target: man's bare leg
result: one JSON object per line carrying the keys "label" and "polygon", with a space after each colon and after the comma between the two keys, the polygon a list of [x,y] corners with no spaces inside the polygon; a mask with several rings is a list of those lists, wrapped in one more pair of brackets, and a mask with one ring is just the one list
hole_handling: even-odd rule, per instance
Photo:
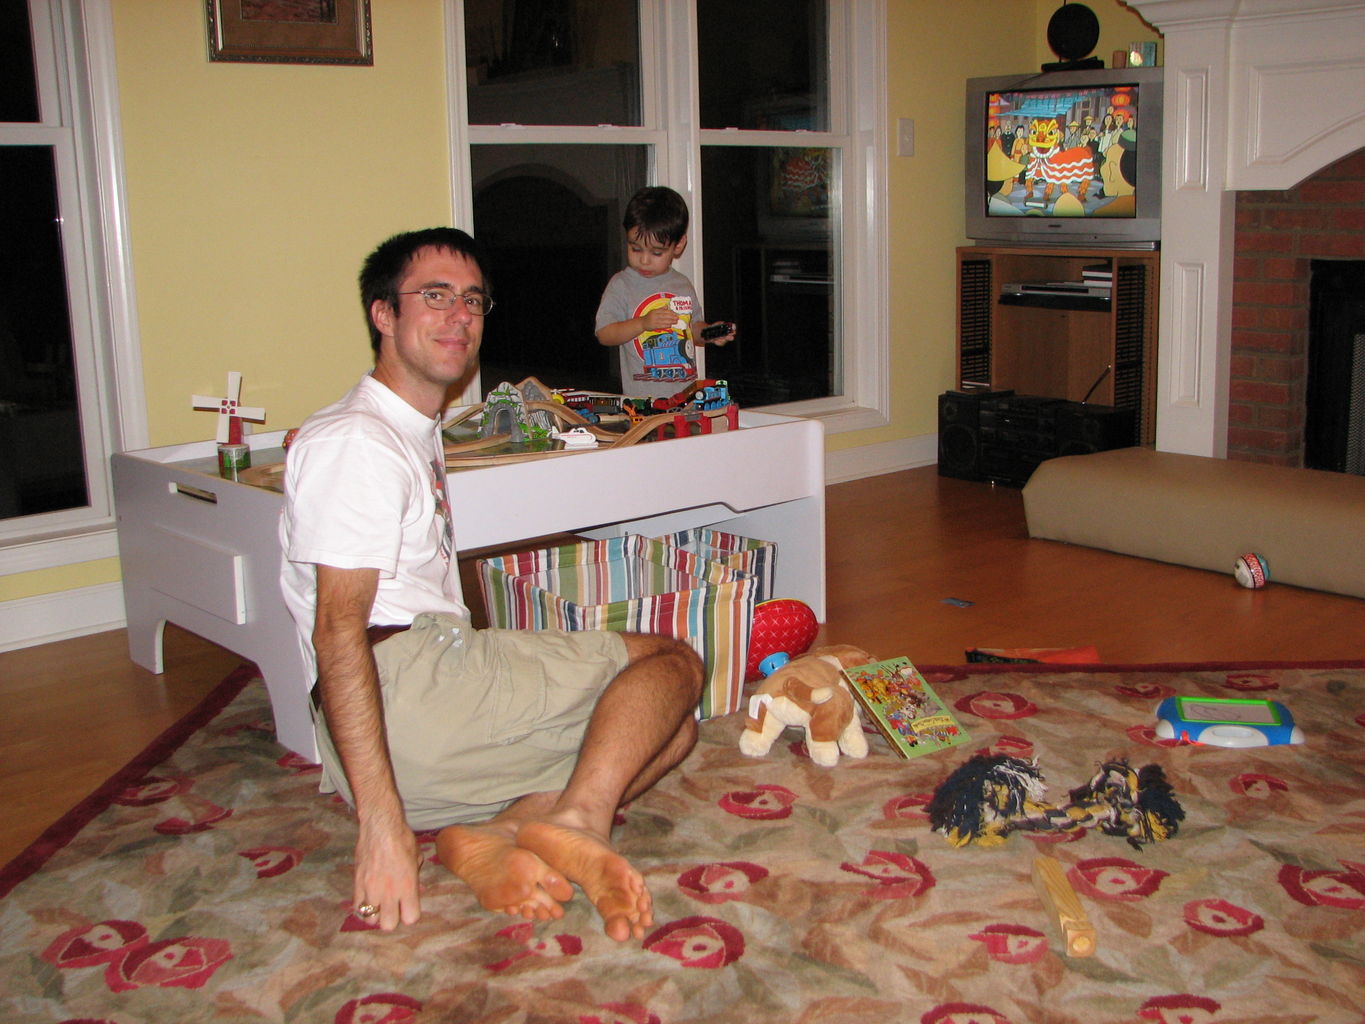
{"label": "man's bare leg", "polygon": [[652,899],[641,875],[610,844],[610,830],[618,806],[644,792],[684,759],[696,741],[697,729],[694,714],[703,680],[701,661],[687,645],[664,637],[625,634],[630,663],[603,692],[591,719],[573,774],[564,790],[543,813],[532,811],[521,821],[515,843],[582,888],[602,916],[606,934],[617,941],[641,937],[652,922]]}
{"label": "man's bare leg", "polygon": [[448,826],[437,833],[436,844],[440,861],[469,886],[485,909],[542,921],[561,918],[564,913],[562,904],[573,897],[573,886],[557,871],[551,868],[532,851],[519,848],[516,843],[517,833],[522,823],[553,808],[558,793],[536,793],[523,798],[489,821],[477,824]]}

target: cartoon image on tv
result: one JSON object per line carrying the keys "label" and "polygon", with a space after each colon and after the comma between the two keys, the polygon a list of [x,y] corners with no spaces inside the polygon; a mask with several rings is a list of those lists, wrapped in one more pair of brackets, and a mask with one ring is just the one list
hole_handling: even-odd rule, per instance
{"label": "cartoon image on tv", "polygon": [[641,380],[690,380],[693,375],[692,345],[690,331],[692,305],[690,297],[661,293],[657,293],[641,301],[634,314],[638,318],[658,308],[668,307],[678,318],[668,330],[657,332],[645,332],[630,342],[644,362],[644,372],[635,376]]}
{"label": "cartoon image on tv", "polygon": [[989,99],[985,189],[987,213],[991,216],[1100,217],[1136,216],[1135,166],[1138,131],[1136,92],[1129,86],[995,92]]}

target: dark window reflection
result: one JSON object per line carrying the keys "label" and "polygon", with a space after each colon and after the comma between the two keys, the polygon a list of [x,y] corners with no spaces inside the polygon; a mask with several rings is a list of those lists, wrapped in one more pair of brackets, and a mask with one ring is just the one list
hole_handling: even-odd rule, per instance
{"label": "dark window reflection", "polygon": [[701,127],[705,129],[788,130],[828,130],[827,19],[825,0],[697,0]]}
{"label": "dark window reflection", "polygon": [[35,122],[39,120],[38,98],[27,4],[22,0],[6,0],[0,3],[0,122]]}
{"label": "dark window reflection", "polygon": [[833,208],[830,200],[838,185],[832,150],[783,147],[707,147],[702,148],[702,184],[706,249],[705,296],[707,319],[728,319],[737,322],[738,338],[726,346],[706,349],[706,376],[726,379],[737,402],[746,408],[830,396],[841,390],[834,323]]}
{"label": "dark window reflection", "polygon": [[635,126],[640,125],[638,14],[636,0],[467,0],[464,7],[469,119],[470,124],[583,125],[609,124]]}
{"label": "dark window reflection", "polygon": [[0,147],[0,245],[0,519],[32,515],[88,505],[62,248],[58,232],[58,212],[53,154],[47,146]]}
{"label": "dark window reflection", "polygon": [[623,215],[626,199],[646,183],[647,152],[644,146],[550,145],[479,145],[471,148],[475,234],[486,251],[493,293],[498,303],[486,322],[480,363],[483,392],[505,381],[515,384],[532,375],[551,387],[578,387],[619,392],[615,352],[597,343],[594,330],[595,313],[608,278],[624,265]]}

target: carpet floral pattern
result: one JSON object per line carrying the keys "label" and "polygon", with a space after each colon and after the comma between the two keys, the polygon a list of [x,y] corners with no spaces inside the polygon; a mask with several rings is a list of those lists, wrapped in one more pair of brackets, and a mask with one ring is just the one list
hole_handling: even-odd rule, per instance
{"label": "carpet floral pattern", "polygon": [[[874,736],[869,758],[819,769],[790,730],[763,760],[739,754],[740,715],[703,723],[700,745],[680,769],[619,815],[617,844],[645,873],[655,897],[655,922],[643,942],[614,944],[580,895],[562,920],[539,925],[486,913],[435,860],[433,838],[424,837],[424,915],[417,925],[384,935],[349,913],[354,822],[345,806],[317,792],[317,769],[274,744],[263,685],[253,680],[159,764],[146,763],[109,788],[75,836],[59,836],[0,875],[0,1021],[13,1022],[291,1021],[390,1024],[427,1021],[646,1024],[759,1021],[769,1024],[1112,1022],[1357,1022],[1365,1018],[1365,674],[1359,667],[1050,669],[976,666],[925,671],[972,737],[970,743],[932,756],[900,761]],[[925,807],[938,783],[972,753],[985,750],[1037,760],[1057,801],[1112,756],[1161,765],[1187,815],[1174,839],[1137,849],[1095,830],[1065,838],[1015,834],[997,849],[955,848],[929,828]],[[1158,741],[1151,712],[1162,697],[1172,694],[1273,697],[1289,705],[1309,738],[1303,745],[1231,750]],[[1098,934],[1095,956],[1070,959],[1029,878],[1033,857],[1043,851],[1061,861]]]}

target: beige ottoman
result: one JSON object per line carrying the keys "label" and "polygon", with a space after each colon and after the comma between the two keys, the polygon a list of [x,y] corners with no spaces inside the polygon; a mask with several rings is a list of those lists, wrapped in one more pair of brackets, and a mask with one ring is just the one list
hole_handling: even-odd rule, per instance
{"label": "beige ottoman", "polygon": [[1231,574],[1238,555],[1255,551],[1268,561],[1271,581],[1365,598],[1365,477],[1129,448],[1049,460],[1039,465],[1022,492],[1030,537],[1066,542]]}

